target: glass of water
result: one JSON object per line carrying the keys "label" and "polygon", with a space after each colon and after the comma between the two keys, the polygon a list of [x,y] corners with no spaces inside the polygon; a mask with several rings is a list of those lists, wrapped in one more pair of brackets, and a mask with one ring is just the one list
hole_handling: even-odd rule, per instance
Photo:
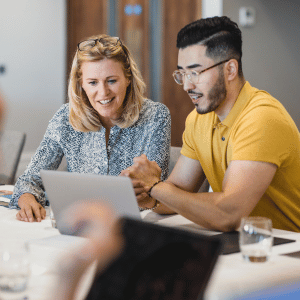
{"label": "glass of water", "polygon": [[19,241],[1,241],[0,244],[0,300],[23,300],[28,299],[26,293],[27,286],[30,274],[30,269],[28,245],[26,243]]}
{"label": "glass of water", "polygon": [[51,222],[51,224],[53,228],[57,228],[56,221],[53,211],[51,207],[51,205],[49,205],[49,215]]}
{"label": "glass of water", "polygon": [[273,244],[272,227],[272,222],[270,219],[263,217],[248,217],[242,219],[240,228],[239,243],[241,252],[243,257],[245,261],[254,262],[266,262],[270,257]]}

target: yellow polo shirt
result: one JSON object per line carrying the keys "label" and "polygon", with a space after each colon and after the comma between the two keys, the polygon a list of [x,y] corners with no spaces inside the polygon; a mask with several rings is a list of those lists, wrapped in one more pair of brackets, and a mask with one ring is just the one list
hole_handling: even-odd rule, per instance
{"label": "yellow polo shirt", "polygon": [[281,103],[266,92],[254,88],[246,81],[232,109],[224,121],[220,122],[217,115],[213,112],[201,115],[194,110],[187,117],[185,130],[183,136],[183,145],[181,154],[192,159],[198,159],[214,192],[222,192],[223,178],[231,160],[239,160],[262,161],[274,164],[278,167],[274,177],[269,187],[252,212],[251,216],[264,216],[272,219],[274,228],[296,231],[300,231],[300,137],[299,132],[294,122]]}

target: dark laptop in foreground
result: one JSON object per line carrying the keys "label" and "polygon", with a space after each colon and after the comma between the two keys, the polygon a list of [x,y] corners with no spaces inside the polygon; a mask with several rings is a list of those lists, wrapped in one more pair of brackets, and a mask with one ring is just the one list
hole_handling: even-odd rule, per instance
{"label": "dark laptop in foreground", "polygon": [[121,218],[122,230],[125,241],[123,251],[117,259],[101,273],[96,276],[86,299],[91,300],[105,299],[106,300],[148,300],[153,299],[176,300],[198,300],[203,298],[208,282],[221,250],[221,240],[215,237],[203,235],[188,231],[164,226],[128,218]]}
{"label": "dark laptop in foreground", "polygon": [[97,201],[106,203],[115,210],[116,214],[121,217],[129,217],[139,219],[141,218],[132,184],[130,179],[126,177],[110,176],[91,174],[82,174],[69,172],[46,170],[41,170],[40,173],[46,193],[55,217],[58,230],[63,234],[76,235],[81,234],[66,226],[63,215],[63,212],[66,208],[79,201]]}

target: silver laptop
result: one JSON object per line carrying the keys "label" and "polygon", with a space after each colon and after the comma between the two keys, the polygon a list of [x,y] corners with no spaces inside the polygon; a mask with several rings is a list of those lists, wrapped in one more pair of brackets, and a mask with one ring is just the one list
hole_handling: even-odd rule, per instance
{"label": "silver laptop", "polygon": [[115,210],[117,216],[121,217],[125,216],[134,218],[141,219],[133,187],[130,179],[126,177],[102,175],[90,174],[82,174],[69,172],[46,170],[41,170],[40,172],[41,176],[47,196],[56,219],[57,227],[62,234],[80,235],[80,233],[75,232],[66,225],[62,212],[68,207],[78,201],[97,201],[107,203]]}

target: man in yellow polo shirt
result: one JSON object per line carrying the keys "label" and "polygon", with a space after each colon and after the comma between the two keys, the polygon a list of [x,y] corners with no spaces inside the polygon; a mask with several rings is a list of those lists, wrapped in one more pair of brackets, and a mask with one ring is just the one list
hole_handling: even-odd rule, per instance
{"label": "man in yellow polo shirt", "polygon": [[[280,102],[267,93],[251,86],[244,78],[241,64],[242,50],[241,32],[236,23],[225,17],[215,17],[196,21],[184,27],[178,34],[177,41],[178,53],[178,69],[173,74],[175,81],[183,86],[196,108],[187,118],[180,158],[168,179],[164,182],[160,181],[160,170],[155,162],[151,162],[143,155],[134,159],[135,163],[129,170],[124,171],[123,175],[132,177],[140,207],[153,210],[159,214],[178,213],[198,224],[215,230],[228,231],[238,229],[242,217],[250,215],[272,218],[274,228],[296,231],[300,231],[300,134],[294,122]],[[213,189],[213,193],[196,193],[206,177]],[[145,197],[145,193],[149,194],[153,199]]]}

